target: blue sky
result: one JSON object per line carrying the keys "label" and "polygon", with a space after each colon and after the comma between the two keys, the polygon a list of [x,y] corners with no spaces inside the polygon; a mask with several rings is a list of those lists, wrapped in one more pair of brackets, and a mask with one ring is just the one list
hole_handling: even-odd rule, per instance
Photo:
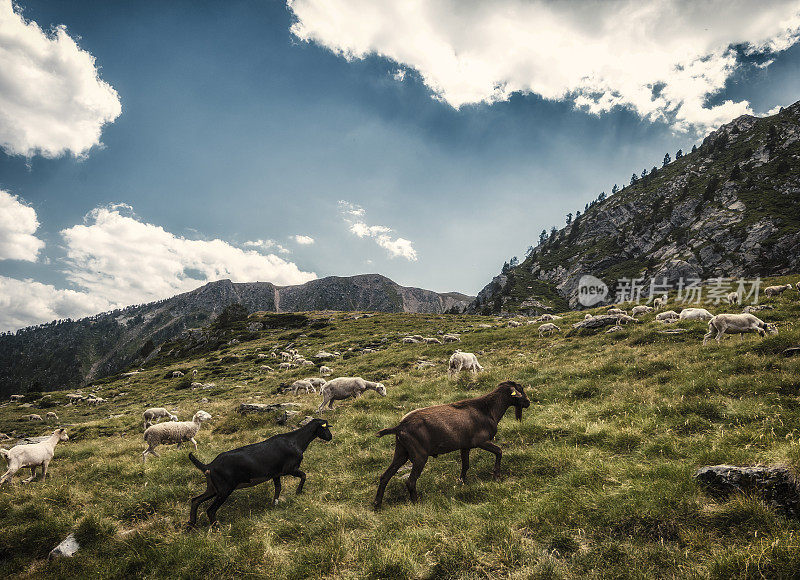
{"label": "blue sky", "polygon": [[[627,30],[602,27],[618,16],[593,2],[583,11],[508,0],[494,4],[438,1],[416,14],[403,12],[403,4],[344,0],[188,2],[20,2],[15,12],[7,0],[0,0],[0,69],[22,72],[0,73],[0,193],[0,278],[0,330],[166,297],[218,277],[291,283],[324,276],[379,272],[405,285],[475,294],[511,255],[521,255],[537,236],[616,183],[626,183],[632,172],[659,165],[664,153],[689,148],[717,123],[747,112],[759,115],[800,98],[799,4],[738,3],[711,32],[702,24],[720,11],[665,18],[659,11],[668,4],[690,13],[692,4],[662,3],[653,12],[630,15],[621,4],[612,5],[636,23],[645,39],[659,36],[646,27],[663,25],[671,40],[651,45]],[[579,44],[592,42],[599,60],[589,63]],[[675,71],[688,62],[703,69],[690,78]],[[664,79],[666,98],[656,99],[651,84]],[[40,87],[37,67],[57,77]],[[561,43],[576,36],[582,43]]]}

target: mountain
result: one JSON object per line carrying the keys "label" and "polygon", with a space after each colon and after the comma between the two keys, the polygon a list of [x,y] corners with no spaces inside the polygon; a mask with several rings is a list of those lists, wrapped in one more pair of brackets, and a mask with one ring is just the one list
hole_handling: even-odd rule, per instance
{"label": "mountain", "polygon": [[482,289],[467,311],[472,313],[535,312],[572,308],[578,305],[578,283],[583,274],[591,274],[604,281],[611,290],[604,303],[614,302],[616,284],[623,279],[645,278],[647,295],[651,278],[675,287],[680,278],[706,280],[717,277],[751,277],[799,272],[800,263],[800,101],[764,119],[743,115],[708,135],[700,147],[652,172],[604,200],[593,202],[580,217],[536,246],[520,264],[507,267]]}
{"label": "mountain", "polygon": [[57,321],[0,336],[0,395],[46,389],[74,388],[93,380],[113,374],[144,360],[157,346],[189,329],[207,325],[229,305],[239,303],[250,311],[293,312],[323,310],[435,313],[464,309],[473,298],[459,293],[441,294],[424,289],[404,287],[381,275],[368,274],[349,277],[329,277],[311,281],[302,285],[279,287],[267,282],[237,283],[226,280],[212,282],[194,290],[165,300],[126,308],[78,320]]}

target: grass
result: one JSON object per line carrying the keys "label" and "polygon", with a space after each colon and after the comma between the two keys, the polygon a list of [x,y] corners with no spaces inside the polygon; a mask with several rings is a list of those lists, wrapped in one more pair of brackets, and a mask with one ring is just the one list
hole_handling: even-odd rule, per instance
{"label": "grass", "polygon": [[[795,290],[769,301],[777,308],[758,314],[781,327],[778,337],[726,338],[721,346],[700,347],[705,323],[679,322],[687,334],[662,335],[652,317],[617,334],[563,334],[539,338],[534,324],[511,329],[499,318],[450,315],[385,314],[355,319],[346,313],[310,313],[307,327],[286,329],[270,314],[271,327],[247,341],[191,359],[165,359],[137,374],[101,381],[97,392],[110,401],[98,407],[65,406],[64,392],[50,394],[72,440],[58,445],[48,481],[0,488],[0,574],[13,577],[234,576],[282,578],[762,578],[791,578],[800,575],[800,525],[747,496],[720,502],[702,493],[691,476],[699,466],[716,463],[800,465],[800,359],[780,355],[785,346],[800,344],[800,301]],[[384,399],[371,392],[358,400],[344,401],[328,414],[334,441],[311,443],[302,465],[308,476],[305,495],[294,496],[294,481],[284,481],[284,502],[273,508],[271,483],[236,492],[219,512],[220,529],[210,532],[201,510],[199,532],[185,532],[189,498],[205,489],[202,476],[187,459],[187,449],[162,448],[161,456],[142,464],[141,412],[148,406],[167,406],[186,420],[200,407],[215,416],[198,434],[199,458],[209,461],[216,453],[285,431],[270,417],[238,415],[239,402],[299,402],[299,417],[313,413],[320,399],[311,395],[274,395],[279,384],[305,375],[302,370],[262,373],[257,355],[291,340],[309,357],[322,348],[348,354],[328,363],[338,375],[358,375],[385,383],[390,394]],[[419,482],[420,503],[409,504],[401,473],[388,486],[384,509],[377,514],[370,509],[378,477],[391,460],[393,440],[373,436],[414,408],[483,394],[506,377],[525,383],[532,403],[519,424],[510,415],[502,421],[495,441],[504,449],[502,481],[491,480],[492,455],[475,450],[466,484],[458,485],[458,454],[431,458]],[[408,333],[432,335],[439,331],[461,331],[463,350],[475,352],[488,371],[448,382],[445,364],[455,345],[402,345],[398,338]],[[0,408],[0,431],[39,436],[49,429],[20,419],[32,409],[5,402]],[[73,559],[47,562],[47,552],[73,530],[83,547]],[[199,369],[198,381],[217,385],[209,389],[182,388],[184,380],[167,378],[173,369]],[[575,311],[558,322],[562,329],[584,317]],[[417,371],[414,363],[423,357],[437,366]],[[360,353],[365,345],[379,345],[375,353]]]}

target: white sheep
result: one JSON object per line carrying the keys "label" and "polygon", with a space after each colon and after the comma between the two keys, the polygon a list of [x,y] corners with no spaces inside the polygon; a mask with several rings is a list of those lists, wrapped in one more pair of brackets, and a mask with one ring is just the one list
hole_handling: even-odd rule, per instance
{"label": "white sheep", "polygon": [[644,305],[638,305],[632,308],[631,315],[634,317],[644,314],[647,314],[653,311],[652,307]]}
{"label": "white sheep", "polygon": [[620,325],[630,323],[640,323],[640,321],[633,317],[626,314],[616,314],[617,321],[617,325]]}
{"label": "white sheep", "polygon": [[51,419],[57,422],[59,419],[58,415],[55,412],[51,411],[49,412],[47,412],[46,417],[49,421]]}
{"label": "white sheep", "polygon": [[767,334],[777,334],[778,331],[774,324],[768,324],[751,314],[720,314],[713,317],[708,324],[708,333],[704,335],[703,344],[704,346],[713,336],[720,345],[723,334],[739,334],[741,340],[744,333],[757,332],[763,337]]}
{"label": "white sheep", "polygon": [[8,469],[0,479],[0,485],[8,481],[21,469],[26,467],[31,469],[31,477],[23,481],[26,483],[32,481],[36,475],[36,468],[42,466],[42,480],[46,478],[48,466],[54,455],[54,450],[58,442],[65,441],[69,439],[65,429],[60,428],[55,430],[49,438],[41,442],[33,444],[25,444],[14,446],[10,450],[0,449],[0,454],[8,461]]}
{"label": "white sheep", "polygon": [[36,414],[30,414],[25,416],[26,419],[30,421],[43,421],[42,417],[40,415]]}
{"label": "white sheep", "polygon": [[306,395],[311,391],[317,393],[315,386],[307,379],[297,379],[290,385],[289,389],[292,390],[295,396],[300,388],[305,389]]}
{"label": "white sheep", "polygon": [[148,453],[153,455],[159,457],[155,450],[158,445],[165,444],[177,444],[179,448],[182,442],[191,442],[197,450],[197,444],[194,438],[203,422],[212,419],[211,415],[205,411],[199,410],[194,416],[192,421],[178,422],[169,422],[159,423],[151,426],[146,429],[143,436],[148,446],[141,456],[144,463]]}
{"label": "white sheep", "polygon": [[518,321],[514,320],[512,320],[508,322],[508,326],[513,328],[514,327],[518,327],[522,326],[522,323]]}
{"label": "white sheep", "polygon": [[[178,417],[169,412],[166,408],[149,408],[144,411],[142,416],[145,430],[153,424],[158,422],[159,419],[163,418],[167,418],[171,421],[175,422],[178,421]],[[202,383],[197,383],[201,387],[202,387]],[[193,386],[196,383],[192,383]]]}
{"label": "white sheep", "polygon": [[198,374],[198,369],[193,369],[191,372],[191,376],[194,377],[196,377]]}
{"label": "white sheep", "polygon": [[787,284],[785,285],[769,286],[764,289],[764,294],[770,297],[779,296],[785,291],[792,288],[792,284]]}
{"label": "white sheep", "polygon": [[17,402],[23,400],[25,396],[21,394],[12,394],[10,397],[11,401]]}
{"label": "white sheep", "polygon": [[653,298],[653,307],[656,312],[667,306],[668,300],[668,295],[664,294],[661,298]]}
{"label": "white sheep", "polygon": [[313,358],[322,359],[330,359],[335,358],[336,355],[333,354],[324,350],[321,350],[315,354]]}
{"label": "white sheep", "polygon": [[320,367],[319,372],[321,376],[328,376],[332,374],[333,374],[333,370],[329,367],[324,365]]}
{"label": "white sheep", "polygon": [[624,310],[619,308],[614,307],[607,309],[607,314],[610,315],[627,315],[627,311]]}
{"label": "white sheep", "polygon": [[656,314],[656,321],[676,320],[680,318],[679,314],[673,310],[663,312]]}
{"label": "white sheep", "polygon": [[444,343],[448,343],[459,342],[461,341],[460,335],[455,333],[449,333],[443,335],[442,339]]}
{"label": "white sheep", "polygon": [[185,376],[183,375],[185,374],[181,371],[177,370],[172,372],[172,378],[177,378]]}
{"label": "white sheep", "polygon": [[280,357],[281,357],[283,361],[291,361],[292,359],[292,354],[289,353],[284,351],[280,351]]}
{"label": "white sheep", "polygon": [[726,295],[726,300],[728,304],[739,304],[740,302],[740,296],[738,292],[731,292]]}
{"label": "white sheep", "polygon": [[709,320],[714,317],[708,310],[701,308],[685,308],[680,312],[679,316],[680,320]]}
{"label": "white sheep", "polygon": [[326,384],[327,380],[322,378],[316,377],[310,377],[306,379],[306,380],[312,384],[315,388],[320,388]]}
{"label": "white sheep", "polygon": [[416,344],[422,342],[412,337],[405,337],[400,341],[404,344]]}
{"label": "white sheep", "polygon": [[546,323],[541,325],[538,329],[538,333],[541,338],[545,334],[551,334],[554,332],[561,332],[561,328],[552,323]]}
{"label": "white sheep", "polygon": [[540,322],[551,321],[556,320],[564,318],[562,317],[557,315],[546,313],[539,316],[538,321]]}
{"label": "white sheep", "polygon": [[586,313],[584,317],[584,320],[588,320],[594,318],[594,316],[590,313]]}
{"label": "white sheep", "polygon": [[290,369],[295,367],[297,366],[293,363],[289,362],[283,362],[278,365],[279,369],[283,370]]}
{"label": "white sheep", "polygon": [[343,400],[352,397],[359,398],[367,389],[374,390],[382,396],[386,397],[386,388],[382,383],[367,381],[360,377],[339,377],[327,382],[320,390],[323,400],[317,409],[317,413],[322,412],[326,405],[333,410],[333,402],[337,400]]}
{"label": "white sheep", "polygon": [[464,352],[456,350],[449,360],[448,369],[448,377],[452,377],[453,374],[458,373],[463,370],[468,370],[475,374],[485,369],[479,364],[476,356],[472,353]]}
{"label": "white sheep", "polygon": [[428,337],[424,338],[424,343],[427,344],[442,344],[442,341],[437,338],[433,337]]}

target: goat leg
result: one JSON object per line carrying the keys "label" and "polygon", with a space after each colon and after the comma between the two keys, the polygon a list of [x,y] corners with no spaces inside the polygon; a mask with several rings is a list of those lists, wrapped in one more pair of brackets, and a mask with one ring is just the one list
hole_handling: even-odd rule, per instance
{"label": "goat leg", "polygon": [[406,486],[408,490],[411,501],[415,503],[418,499],[418,496],[416,488],[416,483],[427,461],[427,456],[422,456],[412,460],[413,463],[411,472],[406,482]]}
{"label": "goat leg", "polygon": [[197,510],[202,503],[210,499],[216,495],[216,491],[213,490],[211,485],[207,485],[206,491],[199,495],[194,497],[191,499],[190,516],[187,526],[191,528],[195,527],[196,525]]}
{"label": "goat leg", "polygon": [[273,477],[273,481],[275,489],[275,493],[274,498],[273,505],[277,505],[279,502],[279,498],[281,491],[281,486],[280,477]]}
{"label": "goat leg", "polygon": [[300,479],[300,481],[296,489],[296,495],[302,494],[304,485],[306,478],[306,474],[298,469],[289,474]]}
{"label": "goat leg", "polygon": [[496,458],[493,473],[493,477],[496,481],[500,479],[500,467],[502,454],[502,450],[496,445],[488,441],[477,446],[482,449],[490,452],[494,454]]}
{"label": "goat leg", "polygon": [[461,472],[459,480],[461,484],[465,483],[466,475],[469,468],[469,461],[470,449],[466,448],[461,450]]}
{"label": "goat leg", "polygon": [[394,476],[401,466],[405,464],[408,460],[408,454],[405,448],[398,442],[395,451],[393,461],[380,478],[379,484],[374,502],[374,509],[378,510],[381,506],[383,500],[385,489],[390,479]]}

